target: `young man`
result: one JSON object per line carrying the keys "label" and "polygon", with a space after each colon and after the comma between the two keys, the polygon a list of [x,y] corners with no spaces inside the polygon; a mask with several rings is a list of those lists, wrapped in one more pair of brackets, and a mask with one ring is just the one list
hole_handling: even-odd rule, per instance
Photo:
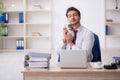
{"label": "young man", "polygon": [[70,39],[72,38],[71,35],[66,35],[67,30],[66,27],[64,27],[63,32],[64,37],[63,40],[64,45],[63,45],[61,49],[63,49],[70,50],[68,49],[75,50],[85,50],[87,54],[87,57],[88,61],[91,61],[93,57],[92,54],[92,50],[94,42],[94,36],[93,32],[92,32],[83,26],[82,26],[80,22],[81,18],[81,14],[79,10],[74,7],[70,7],[69,9],[68,7],[66,14],[67,20],[69,24],[72,28],[75,33],[74,35],[74,39]]}

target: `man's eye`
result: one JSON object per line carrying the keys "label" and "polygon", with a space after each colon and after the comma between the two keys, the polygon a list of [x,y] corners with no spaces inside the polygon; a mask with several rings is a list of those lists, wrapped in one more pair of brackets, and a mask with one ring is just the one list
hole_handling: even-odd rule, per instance
{"label": "man's eye", "polygon": [[78,16],[78,14],[74,14],[74,16]]}
{"label": "man's eye", "polygon": [[72,16],[67,16],[70,18]]}

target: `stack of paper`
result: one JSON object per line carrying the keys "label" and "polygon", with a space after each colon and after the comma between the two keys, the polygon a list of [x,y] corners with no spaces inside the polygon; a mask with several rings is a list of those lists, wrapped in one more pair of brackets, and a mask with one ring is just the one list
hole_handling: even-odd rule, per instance
{"label": "stack of paper", "polygon": [[120,65],[120,56],[114,56],[113,59],[114,62]]}
{"label": "stack of paper", "polygon": [[49,69],[49,62],[51,58],[51,54],[49,53],[38,53],[34,52],[30,52],[25,55],[25,59],[24,64],[25,68],[30,70],[33,69]]}

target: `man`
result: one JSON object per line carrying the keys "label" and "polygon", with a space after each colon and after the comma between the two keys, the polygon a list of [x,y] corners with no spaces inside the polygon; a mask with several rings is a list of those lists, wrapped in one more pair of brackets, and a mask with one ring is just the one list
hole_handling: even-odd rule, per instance
{"label": "man", "polygon": [[63,45],[61,49],[63,49],[70,50],[68,49],[75,50],[85,50],[87,54],[87,60],[90,61],[91,61],[93,57],[92,56],[92,50],[94,42],[94,36],[93,32],[92,32],[83,26],[82,26],[80,22],[81,18],[81,14],[79,10],[74,7],[70,7],[69,9],[68,7],[66,14],[67,20],[69,24],[72,28],[74,32],[76,32],[74,35],[74,39],[70,39],[72,38],[71,35],[66,35],[67,29],[68,28],[64,27],[63,32],[64,37],[63,40],[64,45]]}

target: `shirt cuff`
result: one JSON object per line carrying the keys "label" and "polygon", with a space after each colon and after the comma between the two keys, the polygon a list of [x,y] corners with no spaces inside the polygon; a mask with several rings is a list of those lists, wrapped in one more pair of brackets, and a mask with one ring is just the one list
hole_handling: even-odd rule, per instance
{"label": "shirt cuff", "polygon": [[79,48],[75,45],[73,45],[72,48],[72,50],[82,50]]}

